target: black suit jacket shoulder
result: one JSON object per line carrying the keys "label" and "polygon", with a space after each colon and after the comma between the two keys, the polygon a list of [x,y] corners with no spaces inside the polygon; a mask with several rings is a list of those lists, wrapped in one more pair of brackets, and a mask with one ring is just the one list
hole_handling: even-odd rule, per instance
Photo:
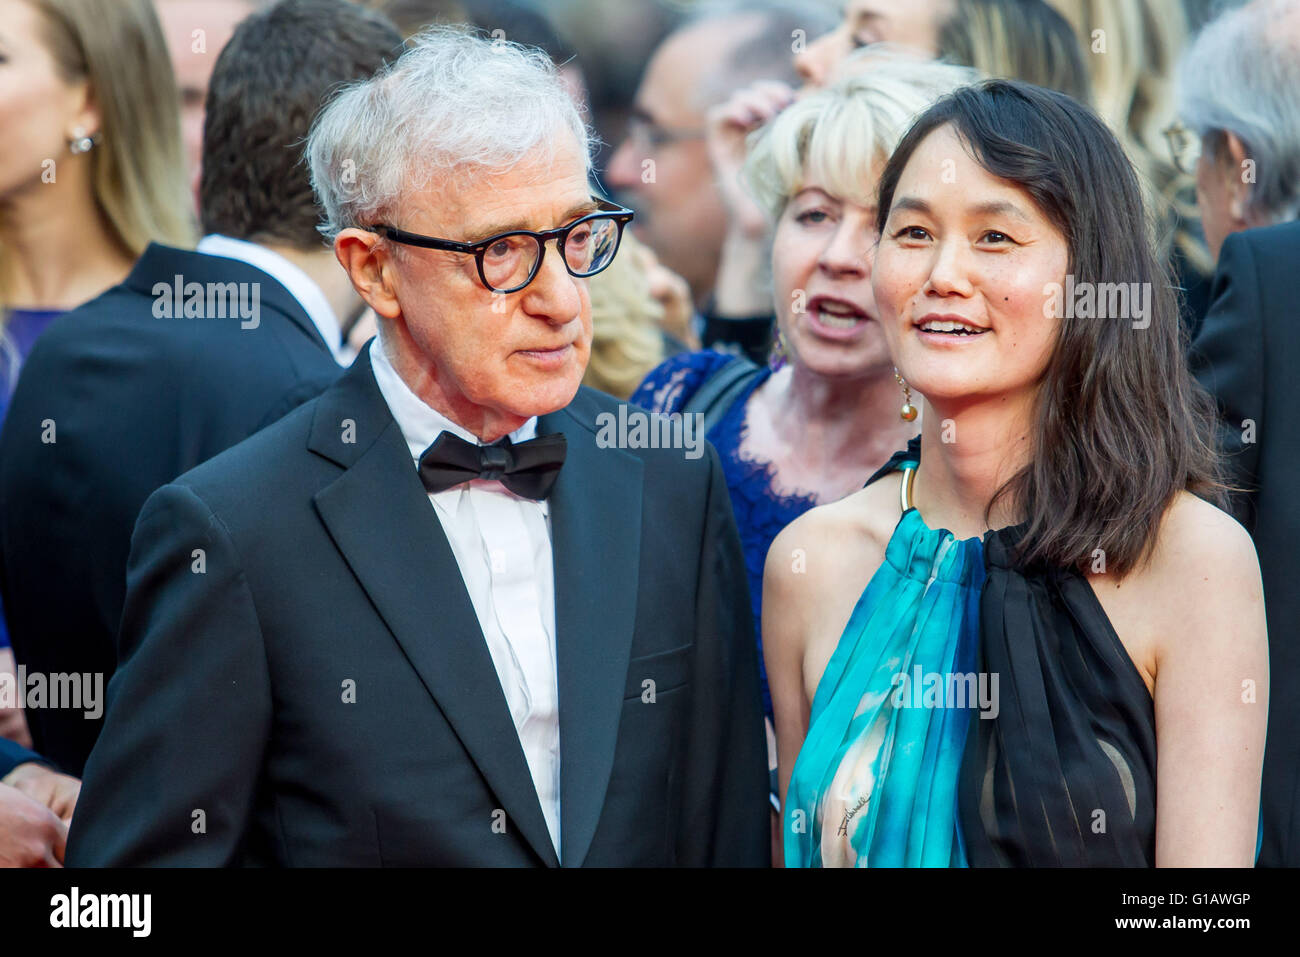
{"label": "black suit jacket shoulder", "polygon": [[[124,283],[54,321],[35,346],[24,366],[0,436],[0,588],[15,654],[33,672],[113,672],[115,639],[125,593],[125,570],[132,527],[146,497],[158,487],[244,438],[321,390],[340,373],[335,360],[301,306],[273,277],[243,262],[151,244]],[[102,724],[74,712],[42,711],[28,715],[36,747],[78,775]],[[178,284],[226,284],[259,305],[254,319],[176,316],[169,297]]]}

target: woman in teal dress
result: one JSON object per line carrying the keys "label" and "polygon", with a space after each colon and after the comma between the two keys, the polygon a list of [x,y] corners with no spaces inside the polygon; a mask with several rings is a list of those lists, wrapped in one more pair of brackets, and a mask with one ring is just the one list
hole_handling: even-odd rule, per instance
{"label": "woman in teal dress", "polygon": [[892,155],[882,179],[873,289],[899,378],[901,415],[922,414],[922,435],[854,495],[804,514],[775,539],[765,567],[763,641],[775,712],[786,866],[1250,866],[1255,856],[1267,697],[1267,646],[1258,566],[1248,534],[1214,504],[1221,491],[1212,408],[1183,365],[1176,297],[1150,243],[1137,180],[1116,140],[1090,110],[1061,94],[997,79],[959,90],[923,113]]}

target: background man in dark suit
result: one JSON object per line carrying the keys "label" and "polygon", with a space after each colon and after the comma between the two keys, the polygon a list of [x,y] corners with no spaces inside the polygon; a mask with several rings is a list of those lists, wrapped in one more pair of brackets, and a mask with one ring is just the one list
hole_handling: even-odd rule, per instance
{"label": "background man in dark suit", "polygon": [[1189,353],[1194,373],[1219,402],[1222,441],[1230,456],[1231,480],[1247,492],[1233,496],[1234,514],[1253,535],[1263,578],[1269,636],[1271,689],[1261,795],[1262,839],[1258,861],[1261,866],[1300,866],[1300,664],[1300,603],[1295,584],[1300,565],[1296,431],[1300,416],[1295,382],[1300,352],[1295,337],[1300,281],[1296,268],[1300,254],[1300,182],[1294,173],[1300,163],[1300,63],[1294,52],[1300,37],[1300,5],[1282,0],[1257,0],[1227,9],[1204,26],[1179,66],[1178,113],[1194,136],[1184,140],[1184,166],[1195,158],[1197,201],[1210,253],[1218,258],[1209,311]]}
{"label": "background man in dark suit", "polygon": [[316,123],[306,152],[339,260],[380,321],[380,334],[341,380],[300,410],[153,494],[136,524],[121,635],[122,664],[110,687],[105,731],[90,760],[68,843],[74,865],[762,865],[769,859],[766,756],[744,563],[719,462],[712,448],[619,448],[606,427],[619,403],[579,385],[593,336],[585,277],[609,264],[628,213],[591,198],[587,133],[552,64],[539,52],[446,30],[422,35],[392,69],[333,100]]}
{"label": "background man in dark suit", "polygon": [[[0,440],[0,588],[17,661],[30,672],[111,675],[116,663],[114,640],[122,609],[131,530],[145,498],[159,486],[272,422],[320,391],[338,375],[342,341],[339,317],[357,313],[362,305],[316,230],[318,215],[300,146],[326,92],[346,81],[366,78],[399,52],[400,36],[386,18],[342,0],[287,0],[242,22],[214,68],[207,107],[202,202],[205,237],[197,253],[151,244],[124,283],[56,321],[37,344],[20,378]],[[78,776],[103,724],[75,709],[36,709],[27,714],[35,748]]]}
{"label": "background man in dark suit", "polygon": [[1300,444],[1299,341],[1295,334],[1300,315],[1300,222],[1234,232],[1224,240],[1212,289],[1211,308],[1190,353],[1194,372],[1218,402],[1222,418],[1221,435],[1232,468],[1231,481],[1246,492],[1234,497],[1234,513],[1253,536],[1261,567],[1269,635],[1270,702],[1261,794],[1263,837],[1258,863],[1262,866],[1300,866],[1300,646],[1300,497]]}

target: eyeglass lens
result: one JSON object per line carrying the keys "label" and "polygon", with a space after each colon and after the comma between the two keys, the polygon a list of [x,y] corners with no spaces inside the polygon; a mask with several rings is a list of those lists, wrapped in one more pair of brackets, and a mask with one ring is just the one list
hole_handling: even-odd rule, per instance
{"label": "eyeglass lens", "polygon": [[[496,292],[512,290],[527,283],[535,270],[541,251],[540,241],[535,237],[527,234],[512,234],[499,239],[484,251],[482,259],[483,277]],[[616,221],[611,218],[596,218],[579,224],[569,232],[563,244],[564,257],[569,271],[578,276],[589,276],[605,268],[613,258],[618,246],[619,231]]]}

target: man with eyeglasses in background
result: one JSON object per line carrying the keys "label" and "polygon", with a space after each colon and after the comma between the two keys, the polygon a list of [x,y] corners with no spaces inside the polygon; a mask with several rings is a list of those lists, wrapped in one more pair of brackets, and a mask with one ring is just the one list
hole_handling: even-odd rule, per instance
{"label": "man with eyeglasses in background", "polygon": [[[729,223],[723,196],[716,182],[706,140],[706,119],[709,109],[729,99],[734,92],[762,80],[777,80],[789,86],[799,85],[793,54],[834,24],[827,4],[813,2],[787,3],[776,0],[735,0],[705,4],[658,46],[649,61],[635,97],[625,137],[611,158],[605,181],[639,211],[636,232],[656,254],[665,267],[687,280],[697,310],[715,326],[728,320],[753,319],[730,311],[728,301],[713,302],[715,284]],[[757,352],[766,348],[770,318],[766,304],[758,328],[760,342],[745,344]],[[742,344],[745,335],[716,335],[702,327],[706,346],[719,338]]]}
{"label": "man with eyeglasses in background", "polygon": [[396,64],[331,100],[313,126],[306,152],[334,251],[356,290],[378,315],[379,333],[335,386],[270,428],[153,494],[137,522],[121,636],[122,663],[108,693],[106,727],[89,764],[67,854],[72,865],[219,865],[762,866],[769,858],[763,725],[743,559],[717,454],[601,440],[598,419],[619,413],[618,401],[580,386],[593,337],[586,277],[610,265],[632,212],[591,196],[587,132],[553,65],[541,52],[440,27],[416,37]]}

